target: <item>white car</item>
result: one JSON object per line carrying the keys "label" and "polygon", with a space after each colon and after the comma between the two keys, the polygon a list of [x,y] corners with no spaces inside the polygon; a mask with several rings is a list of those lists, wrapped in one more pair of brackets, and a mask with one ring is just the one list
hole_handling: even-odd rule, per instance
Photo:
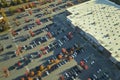
{"label": "white car", "polygon": [[72,78],[71,76],[72,80],[76,80],[72,75]]}
{"label": "white car", "polygon": [[77,55],[78,54],[75,50],[74,54]]}
{"label": "white car", "polygon": [[47,71],[44,72],[48,75],[49,75],[49,72]]}
{"label": "white car", "polygon": [[96,80],[98,78],[97,75],[93,74],[93,75],[95,78]]}
{"label": "white car", "polygon": [[92,66],[95,62],[94,59],[91,63]]}
{"label": "white car", "polygon": [[33,46],[33,45],[30,45],[31,49],[35,48]]}
{"label": "white car", "polygon": [[45,38],[48,42],[48,37],[46,36],[45,37]]}
{"label": "white car", "polygon": [[34,40],[33,42],[36,47],[37,45],[35,41]]}
{"label": "white car", "polygon": [[64,74],[66,77],[70,77],[66,71]]}
{"label": "white car", "polygon": [[39,40],[38,44],[40,45],[41,43]]}
{"label": "white car", "polygon": [[103,70],[99,69],[98,68],[97,73],[99,73]]}
{"label": "white car", "polygon": [[49,60],[47,60],[50,65],[51,61]]}
{"label": "white car", "polygon": [[31,53],[30,56],[31,58],[35,58],[34,57]]}
{"label": "white car", "polygon": [[71,55],[73,59],[75,58],[74,54]]}
{"label": "white car", "polygon": [[75,72],[74,74],[77,76],[79,75]]}
{"label": "white car", "polygon": [[24,44],[23,48],[26,50],[27,50],[27,48]]}
{"label": "white car", "polygon": [[59,39],[58,41],[62,46],[63,44]]}

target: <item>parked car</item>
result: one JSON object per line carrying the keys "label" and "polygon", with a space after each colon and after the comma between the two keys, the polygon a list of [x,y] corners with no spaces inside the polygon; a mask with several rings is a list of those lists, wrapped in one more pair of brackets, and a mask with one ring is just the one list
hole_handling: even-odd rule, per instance
{"label": "parked car", "polygon": [[7,44],[6,49],[12,48],[12,45],[8,45]]}
{"label": "parked car", "polygon": [[46,75],[49,75],[49,72],[47,71],[45,71]]}

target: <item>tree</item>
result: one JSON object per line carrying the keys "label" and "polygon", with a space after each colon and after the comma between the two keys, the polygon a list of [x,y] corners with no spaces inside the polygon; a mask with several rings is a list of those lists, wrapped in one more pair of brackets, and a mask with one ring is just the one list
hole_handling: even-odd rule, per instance
{"label": "tree", "polygon": [[62,55],[60,53],[58,56],[58,59],[62,59]]}
{"label": "tree", "polygon": [[31,16],[32,14],[32,10],[30,10],[28,11]]}
{"label": "tree", "polygon": [[36,6],[34,2],[32,2],[32,6],[35,7]]}
{"label": "tree", "polygon": [[17,4],[20,4],[24,2],[21,0],[17,0]]}
{"label": "tree", "polygon": [[51,66],[49,65],[47,65],[47,69],[50,70],[51,68]]}
{"label": "tree", "polygon": [[49,61],[52,63],[56,62],[52,59]]}
{"label": "tree", "polygon": [[60,80],[65,80],[64,76],[60,76]]}
{"label": "tree", "polygon": [[62,3],[62,0],[58,0],[58,4]]}
{"label": "tree", "polygon": [[62,53],[67,53],[67,50],[64,48],[62,48]]}
{"label": "tree", "polygon": [[25,10],[25,6],[26,5],[22,6],[22,9]]}
{"label": "tree", "polygon": [[40,70],[41,72],[44,68],[44,66],[42,65],[40,65]]}
{"label": "tree", "polygon": [[5,17],[6,17],[6,15],[3,11],[2,16]]}
{"label": "tree", "polygon": [[84,65],[83,68],[86,70],[88,70],[88,65]]}
{"label": "tree", "polygon": [[45,4],[45,0],[39,0],[40,4]]}
{"label": "tree", "polygon": [[30,1],[28,0],[23,0],[24,3],[25,1],[25,3]]}
{"label": "tree", "polygon": [[5,78],[6,76],[7,78],[10,74],[8,68],[4,67],[3,70]]}
{"label": "tree", "polygon": [[29,77],[28,76],[27,80],[33,80],[33,78]]}
{"label": "tree", "polygon": [[17,0],[13,0],[16,6],[17,3]]}
{"label": "tree", "polygon": [[9,6],[9,11],[12,15],[15,11],[15,7],[11,6],[10,8]]}
{"label": "tree", "polygon": [[24,76],[23,78],[22,76],[21,80],[25,80]]}
{"label": "tree", "polygon": [[1,3],[7,3],[7,1],[5,0],[1,0]]}
{"label": "tree", "polygon": [[20,7],[19,9],[18,7],[17,12],[20,13],[21,11]]}
{"label": "tree", "polygon": [[29,7],[29,5],[26,5],[25,8],[28,9]]}
{"label": "tree", "polygon": [[72,60],[74,58],[72,56],[68,56],[68,60]]}
{"label": "tree", "polygon": [[15,5],[15,2],[12,0],[11,0],[10,5],[13,6]]}
{"label": "tree", "polygon": [[6,0],[1,0],[0,4],[1,4],[2,7],[8,7],[9,5]]}
{"label": "tree", "polygon": [[35,74],[34,71],[31,71],[30,74],[32,76],[36,75]]}
{"label": "tree", "polygon": [[69,6],[73,6],[74,5],[71,1],[67,1],[67,5]]}
{"label": "tree", "polygon": [[29,3],[29,7],[32,8],[33,8],[33,4],[31,3]]}
{"label": "tree", "polygon": [[85,65],[85,62],[84,61],[80,61],[80,66],[84,67],[83,66]]}
{"label": "tree", "polygon": [[56,65],[57,64],[60,62],[57,58],[55,61]]}
{"label": "tree", "polygon": [[42,75],[41,71],[37,71],[37,76],[41,76]]}
{"label": "tree", "polygon": [[7,7],[9,5],[6,3],[2,3],[2,7]]}

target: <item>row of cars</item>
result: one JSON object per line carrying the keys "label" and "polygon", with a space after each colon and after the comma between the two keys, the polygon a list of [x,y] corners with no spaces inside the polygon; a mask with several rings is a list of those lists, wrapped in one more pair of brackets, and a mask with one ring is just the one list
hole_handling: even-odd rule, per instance
{"label": "row of cars", "polygon": [[[78,65],[75,66],[62,73],[61,77],[60,75],[60,80],[76,80],[76,78],[80,80],[82,80],[80,76],[83,72],[84,74],[84,70],[87,70],[88,68],[87,66],[87,69],[85,68],[85,64],[86,65],[84,61],[80,61],[80,66]],[[86,79],[89,80],[111,80],[110,75],[109,77],[109,73],[105,72],[103,69],[99,68],[96,70],[97,71],[91,74],[88,75],[90,76]]]}
{"label": "row of cars", "polygon": [[[35,39],[31,42],[29,47],[30,49],[34,47],[36,47],[31,45],[39,45],[44,42],[48,41],[49,38],[52,38],[52,36],[55,37],[59,35],[61,33],[66,31],[66,28],[59,28],[61,29],[57,29],[56,32],[47,32],[47,34],[43,37],[39,37]],[[34,37],[36,35],[38,35],[44,31],[49,31],[50,30],[50,26],[46,26],[46,27],[38,29],[39,30],[31,31],[34,33]],[[68,33],[68,34],[68,35],[63,37],[62,40],[65,40],[63,41],[68,40],[73,37],[72,36],[71,32]],[[58,41],[62,44],[62,43],[59,39]],[[26,50],[28,49],[26,48],[25,48]],[[25,46],[24,45],[24,47],[25,47]]]}
{"label": "row of cars", "polygon": [[[88,70],[89,69],[90,71],[91,67],[92,69],[94,65],[94,70],[96,71],[93,71],[90,75],[89,73],[89,78],[88,76],[87,80],[111,80],[111,79],[108,72],[103,69],[100,67],[99,68],[97,64],[97,60],[95,60],[95,55],[93,54],[90,55],[82,59],[79,64],[83,69]],[[96,65],[97,67],[95,67]]]}
{"label": "row of cars", "polygon": [[[41,71],[42,72],[41,75],[43,76],[36,76],[35,79],[36,80],[40,80],[38,78],[44,77],[47,76],[52,72],[60,67],[68,62],[68,60],[65,60],[65,59],[61,61],[60,62],[55,64],[51,66],[51,68],[44,71],[45,72]],[[54,56],[56,55],[53,56],[48,60],[39,66],[36,67],[30,70],[30,72],[34,72],[34,76],[35,75],[39,75],[37,74],[39,70],[40,72],[40,66],[43,65],[44,66],[51,65],[52,64],[51,60],[57,60],[58,59],[58,55]],[[26,75],[28,76],[24,75],[20,77],[22,78],[25,77],[23,78],[28,77],[32,77],[30,75]],[[46,67],[43,68],[45,69]]]}
{"label": "row of cars", "polygon": [[99,69],[97,69],[96,73],[89,75],[91,76],[87,79],[90,80],[111,80],[111,79],[108,73],[103,71],[100,67]]}
{"label": "row of cars", "polygon": [[[57,48],[60,48],[63,45],[63,42],[61,40],[58,40],[51,43],[47,46],[43,48],[42,48],[38,51],[25,55],[25,57],[23,57],[24,59],[22,60],[22,62],[21,61],[18,61],[18,63],[21,63],[21,65],[18,64],[18,67],[23,68],[21,66],[25,65],[24,66],[27,65],[28,63],[31,62],[33,59],[35,59],[35,58],[40,58],[43,54],[48,54],[49,52]],[[31,48],[29,46],[23,46],[21,47],[22,50],[28,50],[31,49],[42,43],[41,42],[43,43],[41,40],[43,40],[43,41],[47,41],[48,39],[46,39],[44,40],[45,39],[40,37],[40,38],[35,39],[35,41],[33,41],[29,44],[32,45]],[[76,56],[77,54],[76,53],[72,55],[72,57]],[[37,43],[37,39],[40,39],[38,41],[41,41]],[[27,63],[22,65],[22,62],[24,63]],[[66,36],[67,40],[69,40]],[[27,60],[27,61],[24,61],[24,60]],[[61,65],[61,62],[60,65]]]}
{"label": "row of cars", "polygon": [[[16,69],[14,68],[19,69],[20,69],[27,65],[29,65],[27,64],[33,61],[33,59],[40,58],[43,54],[47,54],[51,51],[62,46],[63,44],[64,43],[60,40],[57,41],[53,41],[55,42],[51,43],[47,46],[38,51],[25,55],[23,58],[14,65],[9,68],[9,70]],[[67,62],[65,61],[63,61],[56,66],[59,67]],[[77,54],[75,51],[73,55],[72,53],[72,57],[74,58],[78,55]],[[76,44],[74,44],[74,47],[76,48],[79,46]],[[56,57],[53,57],[53,59],[56,59]],[[62,53],[61,55],[63,55]],[[23,50],[23,47],[22,48]]]}
{"label": "row of cars", "polygon": [[29,14],[23,13],[24,14],[20,14],[16,16],[16,19],[21,19],[21,18],[29,16]]}
{"label": "row of cars", "polygon": [[73,67],[63,73],[61,77],[60,75],[60,80],[76,80],[77,76],[78,78],[81,73],[83,69],[79,66],[77,65]]}
{"label": "row of cars", "polygon": [[[61,59],[57,56],[61,55],[63,57],[67,56],[65,54],[61,52],[61,53],[50,57],[49,59],[39,66],[36,67],[36,68],[29,70],[32,71],[36,72],[40,70],[40,66],[42,65],[45,66],[53,64],[54,63],[50,60],[56,61],[54,60],[60,59],[60,61],[59,62],[54,64],[55,65],[52,65],[50,69],[48,69],[42,73],[42,77],[44,77],[48,75],[55,70],[59,68],[63,65],[67,63],[67,62],[71,60],[67,59],[63,59],[65,58]],[[51,49],[49,48],[48,48],[49,46],[45,47],[40,50],[40,52],[46,50],[44,49]],[[77,56],[78,53],[76,51],[71,55],[75,56],[73,55]],[[81,73],[78,71],[77,70],[76,76],[76,78],[78,74],[77,73]],[[54,47],[54,43],[49,45],[51,45],[51,48],[52,48],[53,45]],[[73,46],[75,49],[76,45],[76,44],[74,44]],[[29,57],[31,58],[30,54]],[[34,52],[33,55],[35,54]],[[67,50],[68,50],[68,49],[67,48]],[[37,53],[38,55],[38,52]],[[44,54],[42,54],[42,55],[43,55]],[[69,54],[68,55],[69,57]],[[32,57],[33,59],[33,56]],[[75,58],[75,57],[74,56],[74,58]],[[76,69],[75,68],[75,70],[76,70]],[[41,54],[41,53],[40,53],[40,54]]]}
{"label": "row of cars", "polygon": [[[35,35],[39,35],[41,33],[45,31],[48,31],[49,30],[49,27],[44,27],[33,31],[29,31],[29,33],[24,35],[24,36],[19,36],[14,38],[14,40],[16,42],[16,41],[21,41],[22,42],[22,41],[25,41],[30,38],[31,35],[31,32],[34,33],[34,37]],[[22,30],[22,28],[18,28],[18,29],[14,30],[16,33],[19,33]],[[27,26],[30,25],[33,26],[34,24],[28,24]],[[28,29],[28,28],[25,28],[25,29]],[[30,27],[30,26],[29,27]],[[24,28],[24,27],[23,27]]]}

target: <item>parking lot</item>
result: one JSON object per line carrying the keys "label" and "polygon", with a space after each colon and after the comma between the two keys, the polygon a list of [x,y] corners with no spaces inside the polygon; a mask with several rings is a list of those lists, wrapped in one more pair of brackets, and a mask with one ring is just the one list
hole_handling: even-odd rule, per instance
{"label": "parking lot", "polygon": [[[0,80],[23,80],[22,78],[24,78],[24,80],[40,80],[39,77],[45,80],[87,80],[88,78],[92,78],[88,80],[110,80],[108,79],[115,80],[119,80],[113,76],[117,74],[118,73],[114,72],[118,70],[113,63],[112,63],[98,52],[88,41],[84,39],[84,37],[76,32],[75,29],[70,26],[66,19],[66,16],[67,12],[65,11],[66,7],[70,7],[65,4],[68,2],[64,2],[60,4],[57,4],[57,2],[52,2],[54,3],[49,3],[48,9],[44,8],[45,6],[43,6],[42,10],[38,5],[36,9],[32,9],[33,14],[31,16],[27,11],[14,16],[13,18],[16,18],[16,21],[11,21],[10,23],[12,28],[9,31],[6,35],[2,36],[1,34],[0,38],[1,36],[0,45],[1,43],[4,47],[4,51],[0,54],[0,70],[1,77],[0,75]],[[68,74],[69,71],[71,71],[75,65],[79,66],[82,71],[81,70],[76,73],[76,75],[72,77],[72,72]],[[3,73],[3,68],[5,67],[9,70],[9,74],[11,74],[7,77],[4,77],[2,73]],[[55,8],[52,13],[47,13],[49,14],[45,15],[44,11],[49,10],[52,8]],[[81,66],[81,61],[85,64]],[[73,0],[74,3],[76,3],[76,0]],[[114,71],[110,70],[114,68]],[[64,78],[60,78],[61,75]],[[14,23],[17,22],[18,24]],[[107,74],[107,79],[106,77]]]}

